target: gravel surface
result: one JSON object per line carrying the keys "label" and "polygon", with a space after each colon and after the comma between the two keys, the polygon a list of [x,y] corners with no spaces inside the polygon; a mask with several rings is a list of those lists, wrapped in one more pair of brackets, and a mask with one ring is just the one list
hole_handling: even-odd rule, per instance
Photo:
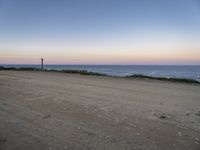
{"label": "gravel surface", "polygon": [[64,149],[73,150],[161,150],[200,150],[200,86],[196,85],[179,83],[174,83],[163,81],[115,78],[109,77],[101,77],[49,72],[19,71],[0,71],[0,149],[5,150],[60,150]]}

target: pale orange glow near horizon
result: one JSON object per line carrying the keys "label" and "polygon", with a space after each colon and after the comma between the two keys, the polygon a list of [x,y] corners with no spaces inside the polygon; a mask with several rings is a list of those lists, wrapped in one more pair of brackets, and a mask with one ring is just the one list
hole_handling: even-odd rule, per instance
{"label": "pale orange glow near horizon", "polygon": [[174,64],[174,65],[179,64],[185,65],[186,64],[191,65],[189,64],[200,65],[200,46],[197,39],[193,40],[184,39],[173,35],[172,37],[162,35],[158,34],[158,35],[142,37],[138,36],[138,38],[131,37],[111,39],[100,39],[98,41],[91,39],[85,39],[77,41],[72,41],[68,40],[68,42],[55,40],[43,40],[45,39],[28,41],[15,40],[11,41],[7,40],[2,40],[0,43],[1,44],[0,51],[0,64],[38,64],[41,57],[45,58],[45,63],[48,64],[120,64],[124,65],[133,64]]}
{"label": "pale orange glow near horizon", "polygon": [[5,51],[3,55],[1,55],[0,63],[3,64],[37,64],[40,62],[40,58],[43,57],[45,58],[45,64],[123,64],[159,64],[198,64],[200,61],[200,49],[195,49],[193,53],[190,53],[189,50],[177,50],[173,52],[165,51],[150,51],[149,53],[145,51],[139,50],[124,50],[113,52],[113,53],[109,51],[107,53],[103,52],[94,52],[96,51],[90,52],[77,52],[59,51],[55,52],[53,51],[36,53],[23,52],[23,55],[19,54],[19,52],[14,53],[6,52]]}

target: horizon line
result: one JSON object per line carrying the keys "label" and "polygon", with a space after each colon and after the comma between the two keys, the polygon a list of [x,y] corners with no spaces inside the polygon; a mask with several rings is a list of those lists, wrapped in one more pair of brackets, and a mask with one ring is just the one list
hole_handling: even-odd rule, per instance
{"label": "horizon line", "polygon": [[[44,64],[44,66],[46,65],[50,66],[51,65],[61,65],[76,66],[200,66],[200,64]],[[7,65],[34,65],[41,66],[41,64],[0,64],[0,66]]]}

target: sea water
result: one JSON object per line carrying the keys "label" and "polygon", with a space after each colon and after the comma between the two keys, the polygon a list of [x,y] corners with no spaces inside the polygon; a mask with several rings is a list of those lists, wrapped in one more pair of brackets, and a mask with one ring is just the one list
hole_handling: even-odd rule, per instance
{"label": "sea water", "polygon": [[[129,75],[138,74],[156,77],[166,77],[181,78],[192,79],[200,81],[200,66],[166,66],[146,65],[45,65],[44,68],[50,70],[52,69],[57,70],[85,70],[93,72],[101,73],[114,76],[125,76]],[[13,67],[31,67],[40,68],[40,65],[4,65],[2,66]]]}

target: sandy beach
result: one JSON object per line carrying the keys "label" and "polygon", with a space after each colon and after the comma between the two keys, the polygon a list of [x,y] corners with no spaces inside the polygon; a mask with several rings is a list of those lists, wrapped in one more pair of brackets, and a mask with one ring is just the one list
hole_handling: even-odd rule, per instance
{"label": "sandy beach", "polygon": [[192,84],[176,83],[164,81],[116,78],[112,77],[101,77],[51,72],[27,71],[0,71],[0,150],[59,150],[63,149],[74,150],[166,150],[200,150],[200,86]]}

